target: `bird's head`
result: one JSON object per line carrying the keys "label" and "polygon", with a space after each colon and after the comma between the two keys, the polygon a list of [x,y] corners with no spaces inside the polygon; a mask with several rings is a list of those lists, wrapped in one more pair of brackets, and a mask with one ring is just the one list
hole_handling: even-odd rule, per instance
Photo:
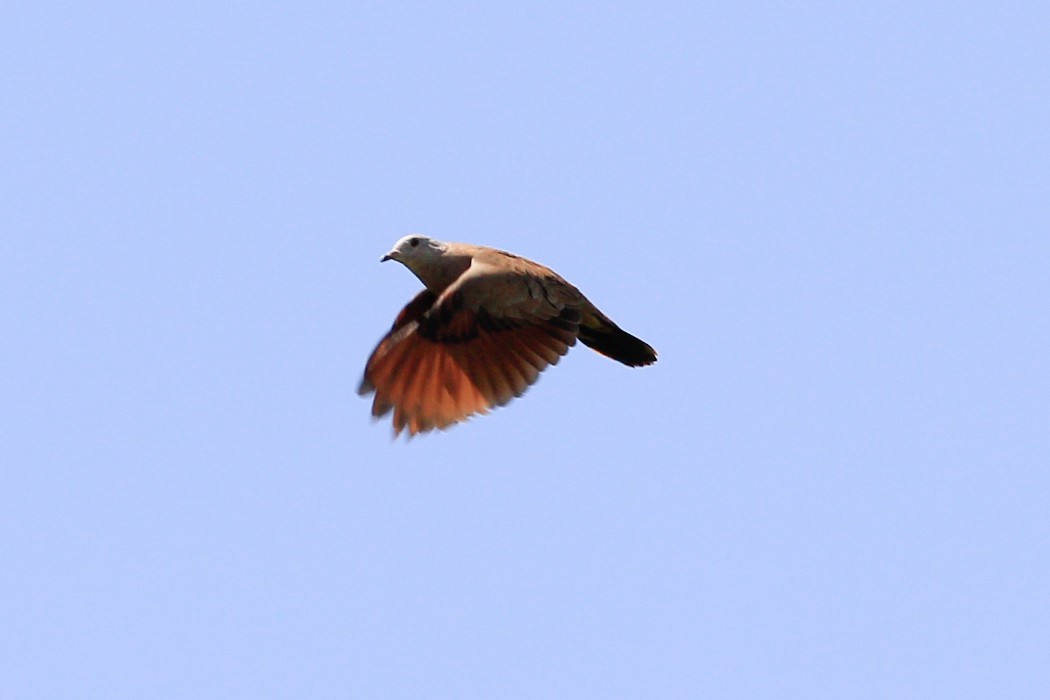
{"label": "bird's head", "polygon": [[442,242],[419,235],[409,235],[400,239],[395,245],[392,250],[381,258],[381,263],[390,260],[396,260],[414,270],[414,264],[423,263],[430,261],[440,256],[444,251],[446,247]]}
{"label": "bird's head", "polygon": [[397,242],[391,251],[382,257],[380,261],[395,260],[400,262],[416,275],[432,292],[439,293],[460,275],[470,262],[469,256],[459,261],[452,253],[450,244],[445,243],[419,235],[410,235],[404,237]]}

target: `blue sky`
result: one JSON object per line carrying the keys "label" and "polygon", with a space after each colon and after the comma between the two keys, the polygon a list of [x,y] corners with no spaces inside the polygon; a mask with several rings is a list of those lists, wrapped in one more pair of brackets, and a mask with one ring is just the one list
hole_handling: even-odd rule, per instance
{"label": "blue sky", "polygon": [[[1050,691],[1050,62],[1050,12],[1041,3],[186,3],[172,5],[21,3],[5,10],[0,51],[0,319],[4,330],[0,432],[0,696],[13,698],[392,697],[1046,698]],[[630,370],[579,346],[510,406],[446,432],[397,443],[354,391],[368,352],[420,285],[406,269],[377,259],[408,232],[511,249],[559,270],[616,321],[660,350],[656,366]]]}

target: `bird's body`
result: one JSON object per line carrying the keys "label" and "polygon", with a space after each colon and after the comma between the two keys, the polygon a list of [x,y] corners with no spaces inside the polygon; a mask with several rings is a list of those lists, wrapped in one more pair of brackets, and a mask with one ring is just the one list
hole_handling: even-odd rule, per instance
{"label": "bird's body", "polygon": [[547,366],[556,364],[577,339],[604,355],[633,367],[655,363],[656,353],[650,346],[619,328],[573,286],[549,268],[516,255],[491,248],[459,243],[445,243],[421,236],[406,236],[382,259],[403,262],[426,286],[399,314],[392,327],[370,356],[358,393],[375,393],[372,412],[378,418],[392,410],[395,433],[407,429],[411,435],[436,428],[441,429],[519,397]]}

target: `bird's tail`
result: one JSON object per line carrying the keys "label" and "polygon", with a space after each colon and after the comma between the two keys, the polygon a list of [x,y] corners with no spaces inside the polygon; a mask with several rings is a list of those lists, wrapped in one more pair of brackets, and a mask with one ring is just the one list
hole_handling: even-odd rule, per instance
{"label": "bird's tail", "polygon": [[654,363],[658,357],[656,351],[645,342],[621,329],[617,325],[600,313],[589,313],[584,316],[578,332],[579,340],[592,349],[610,358],[632,367],[648,365]]}

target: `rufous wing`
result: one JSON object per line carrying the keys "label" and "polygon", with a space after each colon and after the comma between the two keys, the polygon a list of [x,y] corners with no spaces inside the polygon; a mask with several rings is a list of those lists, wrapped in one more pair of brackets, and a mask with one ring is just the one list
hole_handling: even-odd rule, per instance
{"label": "rufous wing", "polygon": [[404,308],[388,334],[382,339],[368,360],[359,393],[374,393],[372,416],[379,417],[393,411],[393,425],[396,435],[407,429],[411,436],[437,428],[442,430],[475,414],[484,413],[522,394],[546,367],[557,363],[576,341],[581,317],[576,306],[556,303],[535,294],[529,279],[496,280],[494,286],[483,280],[451,287],[438,298],[426,289]]}

